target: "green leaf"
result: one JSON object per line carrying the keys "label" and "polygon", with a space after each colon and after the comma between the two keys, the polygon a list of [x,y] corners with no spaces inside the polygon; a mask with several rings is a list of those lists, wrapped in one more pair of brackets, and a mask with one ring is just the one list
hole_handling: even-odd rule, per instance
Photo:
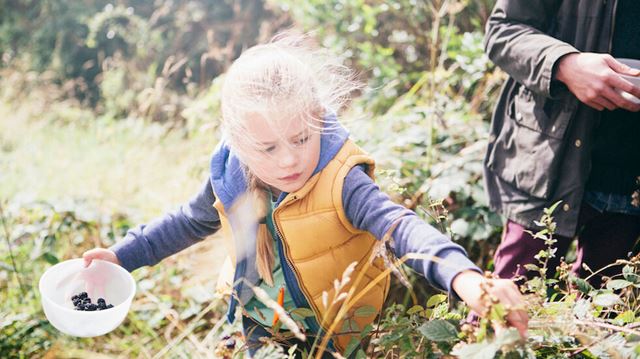
{"label": "green leaf", "polygon": [[500,347],[497,344],[488,342],[483,342],[481,343],[476,343],[472,344],[464,345],[453,350],[451,354],[461,358],[470,359],[494,359]]}
{"label": "green leaf", "polygon": [[537,265],[533,264],[526,264],[525,263],[524,268],[530,271],[539,271],[540,269]]}
{"label": "green leaf", "polygon": [[354,336],[349,342],[346,348],[345,349],[344,357],[347,358],[349,358],[353,352],[354,351],[358,348],[360,344],[360,340]]}
{"label": "green leaf", "polygon": [[470,232],[470,227],[469,222],[468,222],[462,218],[458,218],[452,222],[450,227],[451,227],[452,232],[457,235],[462,237],[466,237],[469,236]]}
{"label": "green leaf", "polygon": [[611,280],[607,282],[606,287],[608,289],[613,290],[617,290],[625,288],[634,284],[624,279],[614,279],[616,280]]}
{"label": "green leaf", "polygon": [[447,321],[443,320],[432,320],[423,324],[418,330],[429,340],[438,342],[445,341],[452,341],[456,340],[458,336],[458,332],[455,326]]}
{"label": "green leaf", "polygon": [[548,209],[544,209],[544,213],[549,215],[553,213],[558,206],[559,206],[562,201],[559,201],[555,203],[549,208]]}
{"label": "green leaf", "polygon": [[377,314],[378,312],[375,307],[369,305],[367,306],[360,307],[355,310],[354,315],[357,317],[367,317],[372,316]]}
{"label": "green leaf", "polygon": [[583,293],[586,294],[590,293],[594,289],[588,282],[581,278],[573,277],[572,278],[573,283],[577,286],[578,290]]}
{"label": "green leaf", "polygon": [[630,310],[628,310],[620,314],[614,319],[621,322],[624,324],[630,323],[634,321],[635,319],[635,315],[634,311]]}
{"label": "green leaf", "polygon": [[341,330],[342,328],[342,332],[349,332],[356,331],[360,331],[359,327],[355,321],[353,319],[349,318],[344,321]]}
{"label": "green leaf", "polygon": [[610,307],[621,302],[621,301],[618,295],[611,293],[602,293],[604,294],[599,294],[594,297],[592,302],[596,305],[604,307]]}
{"label": "green leaf", "polygon": [[299,319],[303,319],[308,317],[312,317],[315,315],[313,311],[311,309],[307,308],[297,308],[293,310],[289,313],[293,316],[297,316]]}
{"label": "green leaf", "polygon": [[418,305],[414,305],[414,306],[407,310],[407,314],[410,315],[412,315],[423,311],[424,309],[422,306]]}
{"label": "green leaf", "polygon": [[53,254],[49,252],[46,252],[42,254],[42,258],[47,262],[51,264],[57,264],[59,261],[59,259]]}
{"label": "green leaf", "polygon": [[443,294],[438,294],[431,296],[427,301],[426,306],[429,308],[435,307],[437,305],[447,300],[447,296]]}
{"label": "green leaf", "polygon": [[625,265],[625,267],[623,267],[622,273],[625,280],[629,281],[635,284],[639,284],[640,282],[640,276],[634,271],[634,267],[629,265]]}
{"label": "green leaf", "polygon": [[492,306],[489,315],[489,319],[502,322],[505,318],[507,314],[507,312],[505,308],[502,304],[499,303]]}
{"label": "green leaf", "polygon": [[289,355],[291,357],[295,355],[295,352],[297,348],[297,344],[295,344],[289,348],[287,352]]}
{"label": "green leaf", "polygon": [[370,334],[370,333],[373,329],[373,325],[371,324],[367,324],[364,328],[360,334],[360,338],[364,338],[368,335]]}

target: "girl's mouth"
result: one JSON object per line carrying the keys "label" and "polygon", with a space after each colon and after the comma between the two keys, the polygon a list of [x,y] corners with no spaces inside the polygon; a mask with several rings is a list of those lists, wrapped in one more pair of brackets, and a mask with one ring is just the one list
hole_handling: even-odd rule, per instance
{"label": "girl's mouth", "polygon": [[294,181],[298,179],[301,175],[301,173],[297,173],[292,175],[280,178],[280,180],[285,181]]}

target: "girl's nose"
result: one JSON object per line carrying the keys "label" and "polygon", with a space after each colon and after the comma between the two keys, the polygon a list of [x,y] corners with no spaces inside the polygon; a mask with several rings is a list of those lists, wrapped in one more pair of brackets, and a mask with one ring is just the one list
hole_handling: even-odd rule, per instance
{"label": "girl's nose", "polygon": [[297,162],[297,155],[295,151],[295,148],[291,148],[287,147],[282,151],[281,157],[279,159],[279,166],[282,168],[287,168],[294,167]]}

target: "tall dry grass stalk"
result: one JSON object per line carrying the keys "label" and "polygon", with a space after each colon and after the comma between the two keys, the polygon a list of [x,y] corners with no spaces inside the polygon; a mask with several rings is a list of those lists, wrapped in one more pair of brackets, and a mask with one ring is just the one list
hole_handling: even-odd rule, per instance
{"label": "tall dry grass stalk", "polygon": [[280,304],[270,298],[268,294],[264,290],[245,281],[252,289],[257,298],[271,309],[278,315],[279,319],[283,324],[287,328],[294,334],[296,338],[300,339],[301,341],[305,341],[306,337],[292,318],[288,314]]}
{"label": "tall dry grass stalk", "polygon": [[[356,289],[364,278],[364,275],[372,264],[375,258],[381,255],[386,256],[386,246],[392,239],[391,235],[401,220],[399,217],[376,245],[369,260],[365,264],[354,281],[346,295],[336,315],[322,337],[322,341],[315,352],[315,358],[320,359],[325,351],[332,334],[336,331],[336,328],[349,311],[358,301],[381,281],[392,273],[401,273],[401,265],[408,260],[414,259],[429,260],[441,265],[447,266],[453,269],[456,267],[447,263],[443,259],[436,256],[414,253],[409,253],[398,259],[391,261],[384,257],[387,268],[375,278],[371,281],[360,291],[356,293]],[[315,342],[309,354],[309,358],[314,356]],[[417,301],[412,290],[412,297],[414,301]],[[322,323],[325,324],[326,318],[322,318]],[[406,283],[410,283],[406,279]]]}

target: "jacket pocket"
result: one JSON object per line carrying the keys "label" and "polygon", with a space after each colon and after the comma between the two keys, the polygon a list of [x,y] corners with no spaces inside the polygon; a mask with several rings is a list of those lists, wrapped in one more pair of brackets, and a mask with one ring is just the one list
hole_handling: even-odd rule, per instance
{"label": "jacket pocket", "polygon": [[514,98],[514,110],[513,119],[518,125],[555,139],[563,139],[568,126],[571,109],[570,101],[563,99],[554,100],[534,93],[522,85]]}
{"label": "jacket pocket", "polygon": [[573,100],[567,98],[554,100],[536,94],[521,86],[514,95],[512,111],[505,111],[502,126],[496,130],[495,141],[490,145],[487,160],[487,167],[500,178],[521,191],[538,198],[548,199],[552,196],[555,185],[558,181],[558,174],[566,143],[564,139],[572,116],[576,109],[572,107]]}

